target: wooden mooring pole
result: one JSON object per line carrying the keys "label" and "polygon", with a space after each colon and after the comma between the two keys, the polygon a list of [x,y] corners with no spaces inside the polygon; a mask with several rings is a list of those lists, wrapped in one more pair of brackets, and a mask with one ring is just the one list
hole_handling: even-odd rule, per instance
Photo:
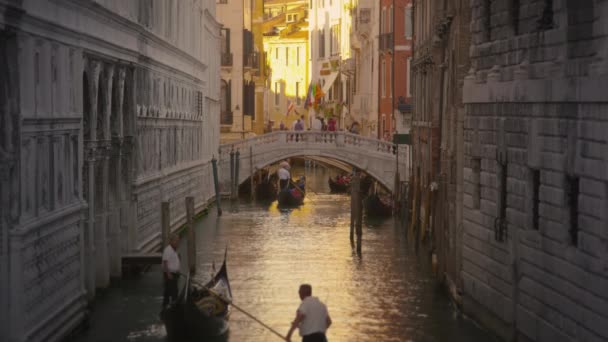
{"label": "wooden mooring pole", "polygon": [[216,199],[217,212],[218,216],[222,216],[222,211],[220,206],[221,200],[221,196],[219,187],[219,183],[217,165],[217,159],[213,155],[212,162],[212,167],[214,182],[214,187]]}
{"label": "wooden mooring pole", "polygon": [[254,201],[255,199],[255,187],[254,178],[255,172],[253,166],[253,148],[254,147],[250,146],[250,189],[251,201]]}
{"label": "wooden mooring pole", "polygon": [[162,241],[161,251],[169,244],[170,226],[170,202],[161,202],[161,243]]}
{"label": "wooden mooring pole", "polygon": [[189,269],[191,274],[196,274],[196,247],[195,234],[193,225],[194,215],[194,197],[188,196],[185,200],[187,220],[186,219],[187,239],[188,237],[187,244],[188,261]]}
{"label": "wooden mooring pole", "polygon": [[355,224],[357,247],[357,255],[361,256],[362,244],[362,229],[363,211],[362,198],[360,188],[360,173],[357,172],[353,177],[354,183],[351,185],[354,189],[355,199]]}
{"label": "wooden mooring pole", "polygon": [[235,180],[234,181],[235,175],[235,154],[234,150],[231,150],[230,153],[230,198],[231,200],[235,198],[234,190],[234,186]]}

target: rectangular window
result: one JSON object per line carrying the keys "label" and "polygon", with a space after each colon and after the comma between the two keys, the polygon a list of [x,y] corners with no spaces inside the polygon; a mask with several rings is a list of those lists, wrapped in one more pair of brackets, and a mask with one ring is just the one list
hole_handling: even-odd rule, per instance
{"label": "rectangular window", "polygon": [[504,241],[506,234],[507,224],[506,220],[507,202],[508,189],[507,188],[508,176],[508,172],[507,163],[499,163],[498,175],[499,187],[498,210],[498,216],[496,222],[494,226],[495,240],[500,242]]}
{"label": "rectangular window", "polygon": [[287,47],[285,48],[285,52],[286,66],[290,65],[289,64],[289,47]]}
{"label": "rectangular window", "polygon": [[578,221],[578,213],[579,189],[579,178],[574,176],[566,176],[566,189],[567,200],[569,215],[569,229],[570,241],[573,246],[578,246],[578,234],[579,230]]}
{"label": "rectangular window", "polygon": [[386,15],[386,8],[383,7],[381,12],[380,25],[380,34],[381,34],[385,33]]}
{"label": "rectangular window", "polygon": [[275,82],[274,89],[275,94],[275,98],[274,105],[278,107],[280,103],[280,95],[279,86],[280,88],[279,82]]}
{"label": "rectangular window", "polygon": [[296,65],[299,66],[300,64],[300,47],[297,47],[296,50]]}
{"label": "rectangular window", "polygon": [[393,32],[393,8],[392,5],[389,9],[388,18],[388,23],[387,32]]}
{"label": "rectangular window", "polygon": [[296,105],[301,105],[301,101],[300,94],[299,89],[300,91],[300,82],[296,82],[295,85],[295,91],[296,101]]}
{"label": "rectangular window", "polygon": [[408,57],[406,67],[406,93],[408,98],[411,97],[411,57]]}
{"label": "rectangular window", "polygon": [[325,34],[324,29],[321,29],[319,32],[319,56],[320,58],[324,58],[325,56]]}
{"label": "rectangular window", "polygon": [[532,228],[535,230],[539,230],[539,214],[540,198],[539,194],[540,190],[540,170],[531,170],[532,182]]}
{"label": "rectangular window", "polygon": [[472,186],[472,203],[473,209],[480,209],[481,189],[481,181],[480,177],[481,167],[481,158],[472,158],[471,160],[472,180],[471,178]]}
{"label": "rectangular window", "polygon": [[385,60],[382,60],[381,64],[380,79],[381,95],[384,99],[386,96],[386,64]]}
{"label": "rectangular window", "polygon": [[278,60],[279,58],[279,49],[281,48],[277,47],[275,50],[275,59]]}
{"label": "rectangular window", "polygon": [[340,53],[340,41],[341,25],[337,24],[332,26],[330,39],[331,41],[330,46],[331,44],[331,55],[335,55]]}
{"label": "rectangular window", "polygon": [[392,69],[392,64],[393,63],[389,64],[387,75],[388,80],[389,96],[391,99],[393,96],[393,92]]}
{"label": "rectangular window", "polygon": [[412,37],[413,30],[412,11],[412,7],[408,5],[405,9],[405,35],[408,39]]}

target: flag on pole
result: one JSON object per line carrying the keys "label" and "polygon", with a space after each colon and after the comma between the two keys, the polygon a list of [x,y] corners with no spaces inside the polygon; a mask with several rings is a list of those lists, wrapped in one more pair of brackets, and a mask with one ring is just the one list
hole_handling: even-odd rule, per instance
{"label": "flag on pole", "polygon": [[321,100],[324,96],[325,95],[319,83],[317,82],[316,86],[315,84],[313,95],[314,93],[314,99],[315,109],[318,108],[319,103],[320,105]]}
{"label": "flag on pole", "polygon": [[312,83],[310,83],[308,89],[306,99],[305,98],[304,108],[307,109],[311,106],[312,106],[312,98],[313,100],[312,93]]}
{"label": "flag on pole", "polygon": [[287,117],[291,111],[295,108],[295,103],[289,100],[288,99],[287,105],[288,103],[286,115]]}

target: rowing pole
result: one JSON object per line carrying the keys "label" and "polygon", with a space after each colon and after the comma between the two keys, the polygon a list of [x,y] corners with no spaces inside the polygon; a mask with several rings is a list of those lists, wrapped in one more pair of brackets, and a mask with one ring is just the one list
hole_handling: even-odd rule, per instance
{"label": "rowing pole", "polygon": [[[283,335],[254,316],[238,306],[231,300],[226,298],[220,294],[209,288],[197,281],[191,279],[191,281],[204,288],[210,293],[215,296],[222,300],[231,305],[236,309],[244,314],[264,327],[276,335],[284,341],[288,341]],[[186,275],[179,273],[183,276]]]}

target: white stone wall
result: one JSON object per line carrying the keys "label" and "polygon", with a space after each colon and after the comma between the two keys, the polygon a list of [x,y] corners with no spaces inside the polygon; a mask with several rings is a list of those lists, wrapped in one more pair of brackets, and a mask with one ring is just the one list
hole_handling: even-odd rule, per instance
{"label": "white stone wall", "polygon": [[158,214],[161,200],[171,201],[174,227],[184,221],[184,197],[194,195],[197,209],[202,209],[213,194],[210,159],[218,151],[219,129],[218,83],[219,79],[219,25],[215,19],[215,2],[166,0],[162,2],[141,0],[80,2],[43,0],[30,2],[0,1],[0,270],[0,341],[59,341],[84,318],[88,298],[93,299],[96,287],[108,285],[110,277],[120,276],[122,254],[159,250],[160,219],[141,213],[151,207]]}
{"label": "white stone wall", "polygon": [[[519,16],[515,21],[507,1],[491,1],[491,9],[486,8],[488,2],[472,1],[472,23],[473,43],[471,54],[474,67],[465,81],[464,100],[466,105],[465,132],[463,275],[466,310],[491,327],[506,339],[516,338],[525,341],[604,341],[608,339],[608,179],[608,129],[607,121],[608,101],[605,92],[608,86],[607,20],[608,3],[604,1],[531,1],[521,1]],[[496,224],[502,222],[504,230],[497,235]],[[537,171],[539,176],[537,187],[534,178]]]}

